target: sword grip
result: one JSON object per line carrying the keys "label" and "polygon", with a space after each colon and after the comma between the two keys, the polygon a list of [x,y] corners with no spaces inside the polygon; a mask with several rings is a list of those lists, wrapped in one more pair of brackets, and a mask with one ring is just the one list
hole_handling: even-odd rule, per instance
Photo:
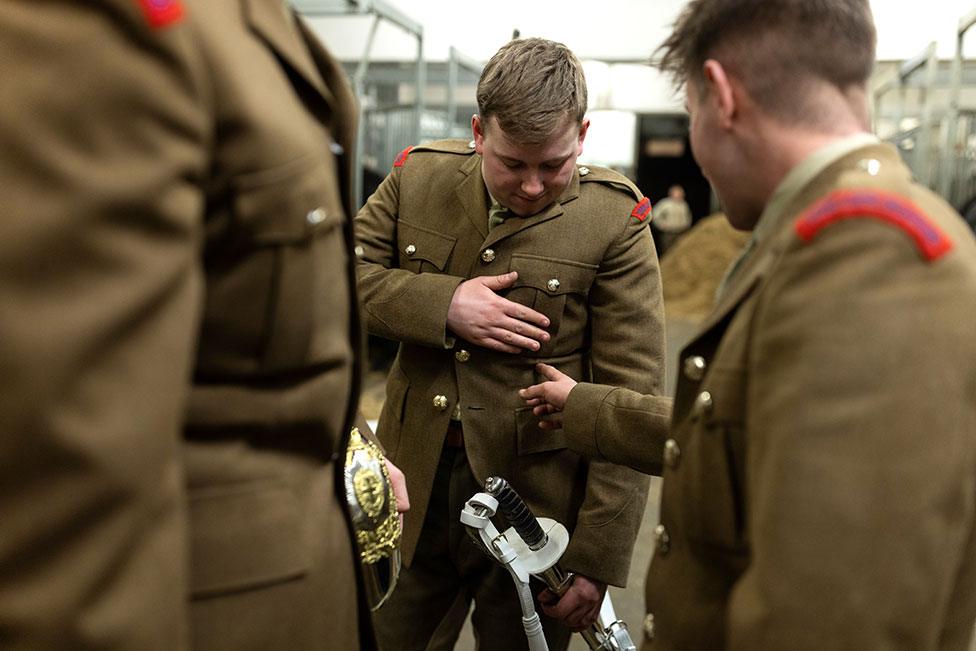
{"label": "sword grip", "polygon": [[542,548],[547,542],[547,537],[535,517],[521,498],[505,479],[498,477],[489,477],[485,483],[486,491],[498,501],[500,511],[530,549],[536,551]]}

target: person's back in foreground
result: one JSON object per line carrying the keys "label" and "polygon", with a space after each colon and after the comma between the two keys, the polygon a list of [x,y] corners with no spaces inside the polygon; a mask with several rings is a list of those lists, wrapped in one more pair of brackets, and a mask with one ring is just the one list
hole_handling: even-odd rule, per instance
{"label": "person's back in foreground", "polygon": [[[536,405],[539,414],[559,406],[570,446],[654,472],[664,466],[661,517],[646,587],[645,649],[964,649],[969,644],[976,610],[976,344],[972,326],[976,292],[976,245],[970,232],[946,203],[915,183],[895,150],[869,135],[865,87],[874,59],[874,29],[865,0],[695,0],[687,6],[661,51],[660,66],[686,88],[693,152],[735,227],[754,231],[749,247],[730,271],[713,311],[681,356],[670,439],[660,448],[634,445],[632,435],[665,429],[667,401],[608,387],[580,384],[562,404]],[[551,382],[524,393],[535,401],[546,400],[546,390],[565,396],[567,379],[547,370]]]}

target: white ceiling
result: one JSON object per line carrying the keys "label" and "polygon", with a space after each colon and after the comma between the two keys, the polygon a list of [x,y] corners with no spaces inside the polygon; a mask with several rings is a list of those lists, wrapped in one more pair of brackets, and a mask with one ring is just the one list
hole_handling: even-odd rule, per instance
{"label": "white ceiling", "polygon": [[[474,60],[485,60],[518,29],[523,36],[539,36],[563,42],[584,58],[644,60],[666,36],[670,25],[686,0],[560,0],[494,0],[490,3],[453,0],[386,0],[391,4],[424,26],[424,52],[426,60],[445,60],[452,45]],[[927,0],[922,4],[901,0],[871,0],[879,35],[878,59],[906,59],[922,52],[931,40],[939,41],[939,55],[947,59],[954,53],[956,24],[962,15],[976,8],[976,0]],[[326,43],[342,59],[357,59],[361,57],[370,20],[361,17],[317,19],[314,24]],[[416,41],[390,23],[380,25],[372,60],[408,60],[416,55]],[[976,56],[976,37],[976,33],[967,42],[967,55]]]}

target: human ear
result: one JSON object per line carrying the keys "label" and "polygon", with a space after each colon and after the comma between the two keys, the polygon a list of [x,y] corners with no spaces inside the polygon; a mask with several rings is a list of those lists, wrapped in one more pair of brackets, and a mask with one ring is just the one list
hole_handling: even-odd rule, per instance
{"label": "human ear", "polygon": [[584,119],[581,124],[578,136],[578,145],[577,156],[582,154],[584,140],[590,125],[590,119]]}
{"label": "human ear", "polygon": [[715,102],[718,113],[720,125],[724,128],[730,128],[737,109],[735,96],[729,76],[721,63],[713,59],[707,59],[703,66],[703,74],[710,101]]}
{"label": "human ear", "polygon": [[475,151],[479,154],[483,154],[483,147],[484,137],[483,124],[479,115],[473,113],[471,121],[473,139],[475,143]]}

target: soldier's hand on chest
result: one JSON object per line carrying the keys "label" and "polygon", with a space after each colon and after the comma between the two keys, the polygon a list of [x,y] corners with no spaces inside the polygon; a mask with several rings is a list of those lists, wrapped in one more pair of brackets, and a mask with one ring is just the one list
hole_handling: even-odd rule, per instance
{"label": "soldier's hand on chest", "polygon": [[518,277],[516,271],[497,276],[480,276],[461,283],[455,292],[448,311],[447,326],[454,334],[471,343],[502,352],[519,353],[524,350],[535,351],[540,348],[540,344],[549,341],[549,334],[543,329],[549,327],[549,320],[546,316],[527,307],[499,296],[496,292],[511,287]]}

